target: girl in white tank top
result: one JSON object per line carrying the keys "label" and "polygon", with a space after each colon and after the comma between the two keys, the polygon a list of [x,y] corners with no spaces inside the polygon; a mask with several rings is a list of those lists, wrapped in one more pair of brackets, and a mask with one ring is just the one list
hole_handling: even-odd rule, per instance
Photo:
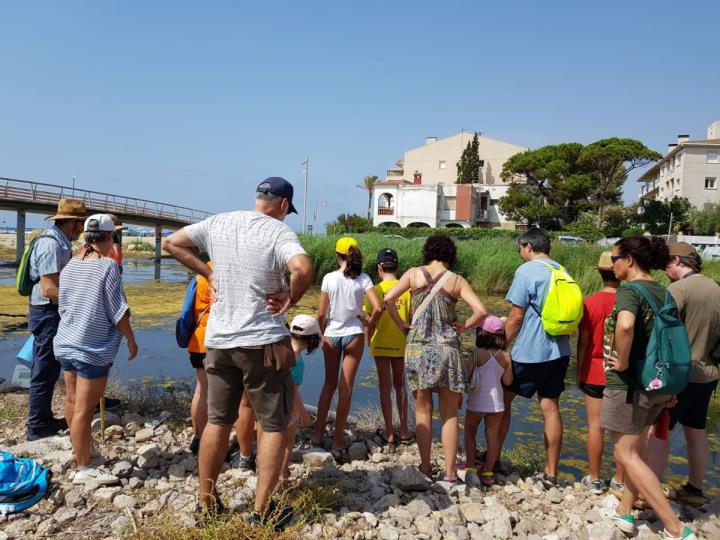
{"label": "girl in white tank top", "polygon": [[[510,357],[505,351],[507,344],[503,320],[489,314],[484,320],[476,335],[476,348],[469,352],[475,361],[470,386],[473,390],[468,397],[465,421],[465,442],[467,483],[478,482],[478,470],[481,470],[480,479],[484,485],[489,486],[494,483],[493,470],[500,448],[499,431],[502,414],[504,410],[503,391],[503,384],[508,385],[512,382],[513,376]],[[483,419],[485,420],[485,433],[487,449],[485,463],[477,466],[475,462],[476,438],[478,428]]]}

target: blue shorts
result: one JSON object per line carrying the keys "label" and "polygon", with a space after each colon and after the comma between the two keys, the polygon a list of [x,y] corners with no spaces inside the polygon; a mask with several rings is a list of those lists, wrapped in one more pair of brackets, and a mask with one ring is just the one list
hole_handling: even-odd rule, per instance
{"label": "blue shorts", "polygon": [[332,346],[340,351],[344,351],[347,347],[353,340],[359,336],[363,336],[363,333],[353,334],[354,335],[336,337],[332,337],[326,336]]}
{"label": "blue shorts", "polygon": [[73,359],[59,358],[59,361],[64,371],[71,372],[77,372],[77,375],[85,379],[98,379],[107,377],[112,366],[112,363],[105,366],[98,366]]}
{"label": "blue shorts", "polygon": [[302,385],[303,380],[304,376],[305,367],[303,359],[297,359],[295,366],[291,370],[291,374],[294,384],[298,385]]}
{"label": "blue shorts", "polygon": [[512,366],[514,379],[511,385],[504,387],[509,391],[526,398],[532,398],[536,391],[540,398],[546,398],[557,399],[565,389],[565,377],[570,358],[568,355],[560,358],[546,362],[534,363],[521,363],[512,361]]}

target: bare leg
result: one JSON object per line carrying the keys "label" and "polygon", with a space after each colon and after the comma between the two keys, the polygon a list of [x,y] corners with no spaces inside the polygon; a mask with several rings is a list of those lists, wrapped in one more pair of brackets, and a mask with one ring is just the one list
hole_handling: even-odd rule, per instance
{"label": "bare leg", "polygon": [[421,471],[429,476],[431,472],[430,458],[432,439],[432,427],[433,399],[432,390],[428,389],[415,391],[416,425],[416,437],[421,460]]}
{"label": "bare leg", "polygon": [[604,430],[601,423],[602,398],[595,398],[585,395],[584,398],[586,408],[588,423],[588,433],[587,448],[589,468],[589,475],[592,480],[599,479],[603,453],[603,449]]}
{"label": "bare leg", "polygon": [[709,457],[710,449],[705,430],[692,428],[683,426],[687,443],[688,453],[688,457],[689,483],[695,488],[702,489],[705,471]]}
{"label": "bare leg", "polygon": [[400,436],[401,440],[407,440],[411,438],[411,434],[408,427],[408,398],[404,378],[404,357],[391,358],[391,363],[393,384],[400,423]]}
{"label": "bare leg", "polygon": [[540,397],[539,400],[541,409],[544,419],[544,434],[546,453],[546,461],[545,474],[556,478],[561,450],[563,433],[563,428],[558,399]]}
{"label": "bare leg", "polygon": [[199,478],[200,490],[199,501],[201,506],[208,508],[214,507],[215,502],[212,493],[216,485],[219,474],[222,468],[227,451],[228,445],[228,438],[232,429],[232,424],[226,425],[216,425],[208,422],[201,438],[199,457]]}
{"label": "bare leg", "polygon": [[255,430],[255,414],[249,399],[249,395],[244,390],[239,409],[238,419],[235,424],[235,429],[241,455],[246,456],[252,455],[253,437]]}
{"label": "bare leg", "polygon": [[439,402],[442,421],[442,426],[441,437],[445,462],[445,476],[455,476],[459,434],[458,409],[458,398],[459,394],[446,388],[440,388],[439,394]]}
{"label": "bare leg", "polygon": [[314,431],[314,436],[313,443],[319,447],[322,443],[324,438],[326,421],[332,398],[337,387],[341,352],[333,347],[325,338],[322,346],[324,355],[325,377],[324,383],[319,397],[317,415]]}
{"label": "bare leg", "polygon": [[300,386],[295,384],[295,389],[294,406],[296,410],[299,415],[299,424],[303,427],[308,427],[311,423],[311,418],[306,409],[300,391]]}
{"label": "bare leg", "polygon": [[[511,421],[511,414],[512,402],[517,395],[504,389],[503,391],[504,409],[500,425],[499,437],[500,449],[501,454]],[[500,459],[500,453],[497,458]]]}
{"label": "bare leg", "polygon": [[196,383],[191,405],[191,418],[194,435],[199,438],[202,434],[208,419],[207,406],[207,377],[204,369],[196,369]]}
{"label": "bare leg", "polygon": [[258,478],[256,492],[255,506],[254,510],[263,515],[270,497],[277,484],[286,448],[287,437],[284,431],[280,432],[265,432],[259,424],[258,427],[258,432],[262,434],[258,438]]}
{"label": "bare leg", "polygon": [[86,379],[77,375],[76,382],[75,406],[72,416],[72,424],[70,428],[70,437],[78,467],[85,467],[90,465],[91,457],[91,423],[95,408],[104,392],[107,381],[107,377],[95,379]]}
{"label": "bare leg", "polygon": [[502,419],[502,413],[490,413],[485,415],[485,433],[487,452],[483,471],[492,471],[499,455],[500,449],[499,432]]}
{"label": "bare leg", "polygon": [[69,428],[73,425],[72,424],[76,398],[76,392],[77,372],[71,371],[65,371],[63,370],[66,393],[66,397],[64,405],[64,413],[65,419]]}
{"label": "bare leg", "polygon": [[385,439],[392,444],[394,440],[392,401],[392,387],[390,358],[386,357],[376,357],[375,362],[378,378],[380,402],[381,410],[385,425]]}
{"label": "bare leg", "polygon": [[630,514],[637,495],[642,495],[662,522],[666,530],[674,536],[678,536],[683,531],[683,525],[673,511],[667,499],[663,493],[660,483],[652,470],[642,458],[642,454],[647,438],[647,430],[640,435],[629,435],[611,432],[611,436],[615,449],[615,458],[623,467],[625,471],[625,488],[623,492],[623,497],[617,509],[618,514]]}
{"label": "bare leg", "polygon": [[466,470],[473,468],[476,468],[476,461],[475,454],[477,431],[480,423],[484,415],[467,410],[465,417],[464,439],[466,466]]}
{"label": "bare leg", "polygon": [[654,436],[654,429],[651,430],[647,447],[647,462],[649,466],[653,471],[661,483],[662,479],[669,462],[669,438],[665,440],[660,439]]}
{"label": "bare leg", "polygon": [[342,370],[339,382],[335,432],[332,447],[335,448],[342,447],[347,444],[344,433],[345,427],[351,404],[355,376],[361,360],[364,347],[364,336],[361,335],[353,340],[346,348],[342,364]]}

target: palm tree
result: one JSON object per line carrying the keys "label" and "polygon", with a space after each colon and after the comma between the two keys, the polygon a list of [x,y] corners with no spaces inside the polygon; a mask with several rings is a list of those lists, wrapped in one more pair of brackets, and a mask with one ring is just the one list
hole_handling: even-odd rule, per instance
{"label": "palm tree", "polygon": [[368,192],[368,199],[367,218],[372,221],[372,216],[371,212],[372,208],[372,194],[374,186],[379,179],[377,176],[365,176],[362,184],[358,184],[355,186]]}

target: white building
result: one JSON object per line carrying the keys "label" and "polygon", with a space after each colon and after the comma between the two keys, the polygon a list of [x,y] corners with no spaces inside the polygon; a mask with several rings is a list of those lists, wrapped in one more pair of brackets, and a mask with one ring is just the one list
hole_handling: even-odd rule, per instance
{"label": "white building", "polygon": [[499,178],[504,162],[513,155],[527,150],[527,148],[479,135],[480,183],[459,185],[455,183],[457,176],[457,165],[463,151],[474,135],[467,131],[447,138],[439,140],[435,137],[428,137],[424,146],[407,151],[395,167],[388,169],[386,181],[377,182],[373,190],[374,204],[373,225],[420,226],[440,227],[447,226],[515,227],[515,223],[507,220],[497,207],[499,199],[505,195],[509,185]]}
{"label": "white building", "polygon": [[686,197],[695,208],[701,208],[708,203],[720,203],[720,121],[715,121],[707,128],[707,140],[690,140],[688,135],[678,135],[677,143],[669,144],[665,156],[638,179],[645,184],[641,188],[640,198],[666,201],[675,197]]}

